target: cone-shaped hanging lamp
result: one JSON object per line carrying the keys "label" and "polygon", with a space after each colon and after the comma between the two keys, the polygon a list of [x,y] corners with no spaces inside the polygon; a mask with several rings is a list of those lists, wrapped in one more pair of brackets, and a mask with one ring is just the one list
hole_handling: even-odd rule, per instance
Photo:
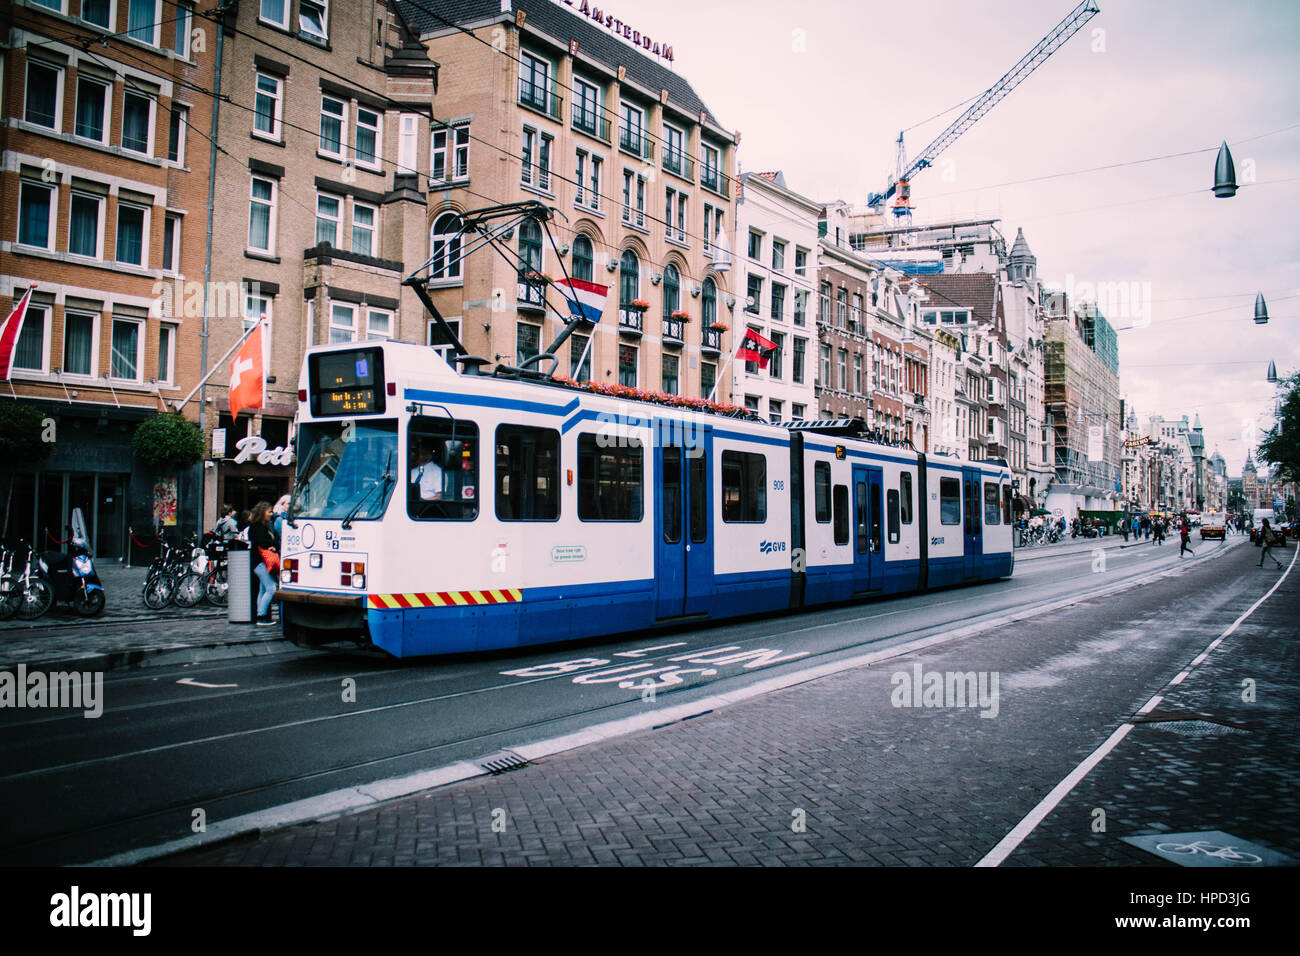
{"label": "cone-shaped hanging lamp", "polygon": [[1215,174],[1214,195],[1219,198],[1225,198],[1234,196],[1238,188],[1236,183],[1234,162],[1226,141],[1223,141],[1216,162]]}
{"label": "cone-shaped hanging lamp", "polygon": [[1267,324],[1268,318],[1266,304],[1261,291],[1257,296],[1255,304],[1255,311],[1254,320],[1256,324]]}
{"label": "cone-shaped hanging lamp", "polygon": [[1276,383],[1278,379],[1275,363],[1276,362],[1270,361],[1267,376],[1267,381],[1270,383]]}

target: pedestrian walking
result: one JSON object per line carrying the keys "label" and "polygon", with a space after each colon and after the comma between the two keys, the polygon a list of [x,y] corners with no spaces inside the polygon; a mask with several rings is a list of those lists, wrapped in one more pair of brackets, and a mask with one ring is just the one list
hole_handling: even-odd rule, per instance
{"label": "pedestrian walking", "polygon": [[238,521],[236,517],[236,509],[227,503],[222,509],[222,516],[215,525],[214,533],[222,543],[227,543],[237,535],[239,530]]}
{"label": "pedestrian walking", "polygon": [[1126,520],[1120,520],[1121,528],[1124,542],[1127,543],[1129,535],[1129,522]]}
{"label": "pedestrian walking", "polygon": [[1179,527],[1180,535],[1180,559],[1184,551],[1194,555],[1194,551],[1189,545],[1191,529],[1190,523],[1185,513],[1181,519]]}
{"label": "pedestrian walking", "polygon": [[1277,533],[1270,525],[1269,520],[1264,518],[1259,533],[1261,545],[1261,557],[1258,566],[1262,568],[1266,557],[1272,558],[1278,570],[1282,568],[1281,562],[1274,556],[1269,553],[1271,548],[1283,544]]}

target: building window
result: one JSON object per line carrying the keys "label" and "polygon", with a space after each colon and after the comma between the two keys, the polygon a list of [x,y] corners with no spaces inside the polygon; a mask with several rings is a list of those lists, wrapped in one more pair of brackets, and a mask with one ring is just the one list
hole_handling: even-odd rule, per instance
{"label": "building window", "polygon": [[600,210],[600,200],[601,158],[580,149],[576,151],[575,202],[577,206]]}
{"label": "building window", "polygon": [[621,105],[620,132],[620,147],[639,156],[643,156],[643,114],[641,110],[624,101]]}
{"label": "building window", "polygon": [[99,259],[102,255],[102,229],[104,200],[101,196],[79,193],[73,193],[71,197],[68,248],[69,253]]}
{"label": "building window", "polygon": [[282,78],[270,74],[258,73],[256,79],[256,88],[253,132],[260,136],[273,139],[279,139],[282,113]]}
{"label": "building window", "polygon": [[786,242],[774,239],[772,249],[772,270],[779,272],[784,271],[785,265],[785,256]]}
{"label": "building window", "polygon": [[174,326],[165,323],[160,325],[159,334],[158,367],[158,381],[162,383],[171,383],[173,379],[175,334],[176,330]]}
{"label": "building window", "polygon": [[773,283],[771,295],[771,319],[776,322],[783,322],[784,316],[784,306],[786,286],[777,283]]}
{"label": "building window", "polygon": [[356,162],[361,166],[378,167],[380,154],[382,149],[380,115],[373,111],[358,106],[356,114],[355,147]]}
{"label": "building window", "polygon": [[121,263],[142,266],[146,264],[147,256],[146,243],[148,211],[143,207],[123,203],[119,201],[117,215],[116,260]]}
{"label": "building window", "polygon": [[762,252],[762,244],[763,234],[750,229],[748,236],[748,255],[750,259],[757,261],[761,260]]}
{"label": "building window", "polygon": [[431,233],[431,255],[430,278],[437,280],[460,279],[462,274],[461,263],[461,250],[463,223],[459,215],[453,212],[444,212],[435,220]]}
{"label": "building window", "polygon": [[720,155],[718,150],[707,145],[701,144],[701,185],[717,192],[721,192]]}
{"label": "building window", "polygon": [[300,0],[299,13],[299,33],[320,41],[328,41],[328,0]]}
{"label": "building window", "polygon": [[623,175],[623,209],[622,218],[624,222],[633,223],[638,226],[644,226],[645,210],[645,192],[646,180],[643,176],[636,174],[631,170],[625,169]]}
{"label": "building window", "polygon": [[591,358],[589,347],[591,340],[590,336],[575,334],[570,337],[570,376],[576,381],[582,382],[589,381],[591,376]]}
{"label": "building window", "polygon": [[152,155],[151,144],[153,129],[153,112],[154,102],[152,98],[133,93],[126,92],[124,98],[121,145],[123,149],[148,155]]}
{"label": "building window", "polygon": [[632,250],[625,250],[622,254],[620,260],[620,292],[619,299],[620,307],[625,308],[633,301],[639,297],[639,261]]}
{"label": "building window", "polygon": [[174,273],[179,271],[182,216],[176,213],[164,213],[163,271]]}
{"label": "building window", "polygon": [[773,332],[770,339],[775,343],[776,347],[773,351],[770,358],[768,371],[771,378],[776,379],[781,379],[783,371],[783,354],[784,334]]}
{"label": "building window", "polygon": [[830,346],[827,344],[821,344],[820,349],[820,383],[822,387],[827,388],[832,387],[833,383],[831,379],[831,357]]}
{"label": "building window", "polygon": [[109,85],[79,75],[77,86],[77,98],[74,131],[75,135],[99,143],[106,143]]}
{"label": "building window", "polygon": [[20,244],[47,249],[52,248],[52,243],[55,220],[53,206],[55,191],[52,187],[23,179],[20,184],[20,199],[18,241]]}
{"label": "building window", "polygon": [[259,19],[288,30],[288,12],[289,0],[260,0]]}
{"label": "building window", "polygon": [[[49,315],[47,308],[30,303],[13,353],[12,368],[38,372],[46,371],[46,328]],[[14,294],[16,300],[21,297],[16,288]]]}
{"label": "building window", "polygon": [[706,329],[717,321],[717,297],[716,284],[712,278],[706,278],[702,284],[702,305],[701,318],[702,324]]}
{"label": "building window", "polygon": [[806,410],[806,406],[795,402],[792,406],[792,420],[797,421],[803,421],[805,418]]}
{"label": "building window", "polygon": [[836,314],[837,326],[842,329],[847,328],[847,291],[842,287],[836,292]]}
{"label": "building window", "polygon": [[168,160],[179,166],[184,166],[185,158],[185,140],[188,121],[188,110],[183,107],[174,107],[170,110],[169,125]]}
{"label": "building window", "polygon": [[80,17],[86,22],[108,29],[112,18],[112,0],[82,0]]}
{"label": "building window", "polygon": [[783,419],[783,402],[775,399],[769,399],[769,420],[773,423],[780,423]]}
{"label": "building window", "polygon": [[469,127],[466,123],[456,126],[434,130],[432,134],[431,169],[430,178],[437,183],[468,178]]}
{"label": "building window", "polygon": [[574,278],[593,282],[594,274],[594,262],[593,247],[590,239],[584,235],[579,235],[574,238],[572,254],[572,269]]}
{"label": "building window", "polygon": [[88,313],[80,313],[68,311],[65,315],[64,324],[64,348],[62,366],[64,372],[72,375],[91,376],[95,374],[95,352],[94,345],[96,316]]}
{"label": "building window", "polygon": [[183,59],[189,59],[191,28],[194,9],[193,4],[182,2],[176,4],[175,10],[174,33],[174,50],[177,56]]}
{"label": "building window", "polygon": [[540,272],[542,268],[542,236],[541,227],[535,219],[529,218],[524,220],[519,227],[519,247],[520,269],[525,272],[532,270]]}
{"label": "building window", "polygon": [[375,206],[354,201],[352,212],[351,246],[353,253],[369,256],[375,256],[375,240],[378,211]]}
{"label": "building window", "polygon": [[806,326],[806,303],[809,292],[805,290],[796,290],[794,295],[793,318],[793,324],[797,326]]}
{"label": "building window", "polygon": [[664,167],[676,173],[684,173],[683,131],[665,123],[663,147],[664,151],[663,160]]}
{"label": "building window", "polygon": [[393,313],[387,310],[366,309],[367,321],[367,338],[372,339],[388,339],[392,336]]}
{"label": "building window", "polygon": [[112,324],[110,374],[112,378],[130,381],[139,380],[139,352],[141,341],[141,322],[114,317]]}
{"label": "building window", "polygon": [[575,77],[574,85],[573,126],[592,135],[598,135],[601,106],[601,93],[598,87]]}
{"label": "building window", "polygon": [[795,276],[805,276],[807,272],[807,261],[808,251],[797,247],[795,253]]}
{"label": "building window", "polygon": [[662,392],[674,395],[679,393],[679,356],[666,354],[662,356]]}
{"label": "building window", "polygon": [[671,317],[672,313],[680,309],[680,281],[678,269],[674,265],[670,264],[665,267],[663,275],[663,291],[662,298],[663,316],[666,320]]}
{"label": "building window", "polygon": [[847,379],[847,350],[838,348],[837,353],[838,388],[842,391],[847,391],[848,384]]}
{"label": "building window", "polygon": [[756,315],[759,314],[762,295],[763,277],[752,273],[747,277],[747,299],[745,307],[745,311]]}
{"label": "building window", "polygon": [[356,321],[356,309],[352,304],[331,303],[329,341],[331,343],[350,342],[355,339]]}
{"label": "building window", "polygon": [[[804,365],[807,339],[795,337],[793,341],[792,380],[794,384],[804,384]],[[797,414],[796,419],[802,416]]]}
{"label": "building window", "polygon": [[[448,360],[455,350],[451,342],[436,321],[430,320],[427,325],[427,344],[440,354],[444,360]],[[454,335],[459,339],[461,324],[459,318],[445,318],[444,321]]]}
{"label": "building window", "polygon": [[540,354],[540,341],[541,327],[522,322],[517,324],[516,332],[517,340],[515,365],[522,368],[528,360]]}
{"label": "building window", "polygon": [[864,394],[863,387],[863,359],[861,353],[854,353],[854,392],[859,395]]}
{"label": "building window", "polygon": [[338,236],[342,218],[342,209],[343,201],[340,197],[336,197],[325,194],[318,194],[316,206],[316,224],[315,241],[317,245],[324,243],[335,248],[339,246]]}
{"label": "building window", "polygon": [[253,250],[274,254],[274,245],[276,202],[276,183],[272,180],[253,177],[251,181],[248,247]]}
{"label": "building window", "polygon": [[399,115],[399,139],[398,168],[395,172],[404,173],[415,173],[418,160],[418,141],[419,117],[415,114],[408,114],[404,113]]}
{"label": "building window", "polygon": [[706,362],[701,362],[701,396],[706,399],[712,398],[716,382],[717,368],[715,364]]}
{"label": "building window", "polygon": [[550,73],[551,69],[550,62],[526,51],[521,51],[520,60],[520,103],[549,114]]}
{"label": "building window", "polygon": [[824,281],[820,284],[819,303],[819,321],[825,324],[830,324],[831,283]]}
{"label": "building window", "polygon": [[637,384],[637,367],[638,351],[635,345],[619,343],[619,367],[618,372],[620,385],[636,388]]}
{"label": "building window", "polygon": [[25,95],[24,118],[28,123],[57,131],[60,127],[62,96],[62,70],[36,60],[29,60],[27,66],[27,77]]}
{"label": "building window", "polygon": [[321,104],[319,150],[324,154],[342,159],[343,154],[347,116],[347,104],[331,97],[323,96]]}
{"label": "building window", "polygon": [[129,4],[128,11],[127,36],[144,43],[155,46],[159,46],[158,37],[161,18],[159,14],[159,0],[128,0]]}

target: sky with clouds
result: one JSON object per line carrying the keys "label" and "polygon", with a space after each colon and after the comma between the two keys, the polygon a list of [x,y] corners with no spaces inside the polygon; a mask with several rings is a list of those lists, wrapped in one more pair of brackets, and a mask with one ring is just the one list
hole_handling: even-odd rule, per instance
{"label": "sky with clouds", "polygon": [[[1056,284],[1125,283],[1150,305],[1150,315],[1109,315],[1120,331],[1121,391],[1140,415],[1201,416],[1209,449],[1218,447],[1235,476],[1258,436],[1248,424],[1269,425],[1276,392],[1265,380],[1270,359],[1282,375],[1300,367],[1300,8],[1295,0],[1228,3],[1199,0],[1098,0],[1101,12],[945,153],[942,161],[913,180],[914,222],[998,216],[1009,241],[1022,226],[1045,280]],[[894,165],[895,140],[904,127],[910,156],[928,144],[960,111],[922,122],[987,89],[1073,9],[1071,0],[909,0],[905,3],[753,0],[665,0],[635,5],[608,10],[675,48],[675,64],[723,124],[742,133],[739,159],[743,170],[783,170],[789,187],[820,201],[842,199],[858,204],[883,186]],[[1216,147],[1228,140],[1244,187],[1231,199],[1215,199],[1211,193]],[[1197,150],[1191,155],[1077,175],[1057,174]],[[1257,290],[1269,302],[1270,324],[1256,327],[1251,318]]]}

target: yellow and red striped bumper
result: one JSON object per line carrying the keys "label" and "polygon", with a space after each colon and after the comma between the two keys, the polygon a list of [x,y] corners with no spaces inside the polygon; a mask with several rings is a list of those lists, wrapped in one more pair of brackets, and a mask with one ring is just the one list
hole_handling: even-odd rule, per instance
{"label": "yellow and red striped bumper", "polygon": [[521,601],[521,591],[516,589],[388,594],[367,594],[367,609],[388,610],[430,607],[438,607],[513,603]]}

